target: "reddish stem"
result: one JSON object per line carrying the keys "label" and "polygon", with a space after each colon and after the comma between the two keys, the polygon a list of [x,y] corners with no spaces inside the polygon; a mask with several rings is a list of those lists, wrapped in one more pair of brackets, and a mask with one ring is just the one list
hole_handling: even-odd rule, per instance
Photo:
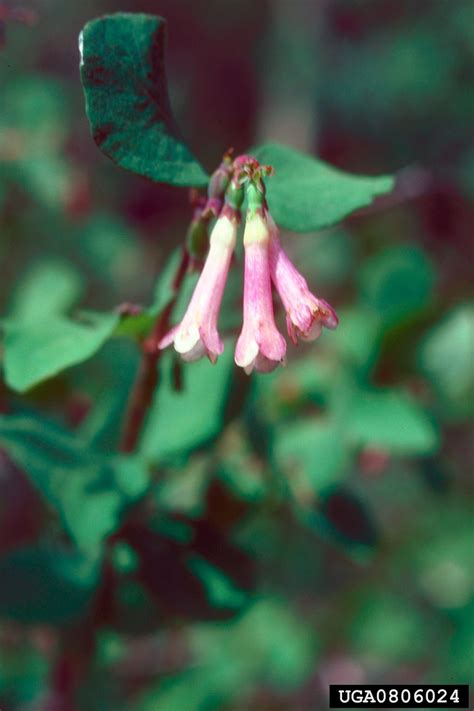
{"label": "reddish stem", "polygon": [[181,288],[188,267],[189,257],[186,249],[183,249],[182,256],[173,283],[173,296],[158,317],[153,330],[149,337],[143,342],[142,351],[142,357],[137,377],[130,398],[126,413],[120,445],[120,451],[130,453],[134,451],[138,444],[142,428],[152,402],[154,393],[158,382],[158,363],[163,352],[158,349],[158,343],[168,330],[170,326],[169,321]]}
{"label": "reddish stem", "polygon": [[[120,443],[120,451],[127,453],[133,452],[137,447],[144,422],[149,410],[158,381],[158,371],[157,366],[162,353],[158,348],[158,344],[169,328],[169,320],[177,299],[183,281],[189,266],[193,264],[187,248],[184,247],[180,264],[173,282],[173,296],[168,304],[158,317],[151,335],[143,342],[141,362],[137,378],[130,397]],[[191,190],[190,201],[194,211],[193,221],[200,220],[206,225],[213,216],[217,217],[222,208],[225,194],[235,170],[232,158],[233,149],[229,149],[224,155],[221,163],[211,177],[206,198],[195,190]],[[258,164],[254,159],[244,156],[236,159],[239,170],[249,170],[248,165],[254,170]]]}

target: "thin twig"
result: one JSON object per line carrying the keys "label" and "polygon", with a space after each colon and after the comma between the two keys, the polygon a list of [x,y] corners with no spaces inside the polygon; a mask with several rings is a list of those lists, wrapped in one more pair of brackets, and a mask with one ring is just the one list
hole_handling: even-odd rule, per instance
{"label": "thin twig", "polygon": [[186,249],[183,249],[182,256],[173,283],[173,296],[158,317],[151,335],[142,344],[142,356],[138,374],[130,398],[125,417],[122,435],[120,443],[120,451],[130,453],[134,451],[138,444],[142,428],[152,402],[154,393],[158,382],[158,365],[162,352],[158,347],[158,343],[170,327],[169,321],[177,299],[188,268],[189,257]]}

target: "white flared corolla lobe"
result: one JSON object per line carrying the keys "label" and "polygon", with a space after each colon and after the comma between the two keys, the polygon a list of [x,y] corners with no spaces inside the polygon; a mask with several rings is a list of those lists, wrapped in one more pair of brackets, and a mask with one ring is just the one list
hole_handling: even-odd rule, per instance
{"label": "white flared corolla lobe", "polygon": [[329,329],[335,329],[338,324],[338,318],[333,308],[325,301],[314,296],[309,289],[306,281],[286,254],[281,246],[278,229],[269,213],[267,216],[270,229],[269,259],[271,279],[280,297],[286,312],[287,329],[291,340],[296,344],[299,336],[304,341],[314,341],[320,334],[323,326]]}
{"label": "white flared corolla lobe", "polygon": [[159,348],[162,349],[173,343],[176,351],[187,361],[195,361],[206,354],[214,364],[223,350],[223,343],[218,333],[217,324],[223,293],[236,240],[238,219],[232,211],[224,209],[212,230],[208,255],[184,317],[159,343]]}
{"label": "white flared corolla lobe", "polygon": [[284,360],[286,351],[286,341],[277,329],[274,319],[269,260],[270,233],[263,208],[248,215],[244,233],[245,265],[244,280],[243,327],[236,345],[235,362],[249,373],[254,369],[258,372],[271,372]]}

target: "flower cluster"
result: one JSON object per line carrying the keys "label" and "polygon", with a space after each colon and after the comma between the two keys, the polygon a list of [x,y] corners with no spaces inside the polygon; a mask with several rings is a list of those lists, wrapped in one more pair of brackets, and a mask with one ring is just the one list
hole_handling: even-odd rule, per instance
{"label": "flower cluster", "polygon": [[235,348],[235,363],[247,371],[270,372],[285,361],[287,343],[275,324],[272,295],[272,283],[284,306],[289,337],[296,345],[299,339],[310,342],[319,336],[323,327],[334,329],[338,323],[337,315],[328,303],[312,294],[305,279],[296,268],[282,248],[278,229],[269,211],[265,196],[264,176],[272,171],[249,156],[241,156],[232,162],[227,154],[212,179],[207,204],[200,208],[194,233],[199,235],[200,246],[203,222],[214,214],[217,218],[209,239],[209,249],[198,281],[183,319],[159,343],[160,350],[173,343],[175,349],[185,360],[192,361],[207,355],[213,364],[224,349],[217,327],[219,312],[230,265],[237,238],[241,206],[245,195],[247,199],[246,219],[243,239],[245,254],[243,309],[243,325]]}

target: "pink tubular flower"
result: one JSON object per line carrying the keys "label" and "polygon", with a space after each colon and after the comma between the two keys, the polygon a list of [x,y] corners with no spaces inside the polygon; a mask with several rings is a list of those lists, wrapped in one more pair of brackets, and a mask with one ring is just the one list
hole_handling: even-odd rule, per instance
{"label": "pink tubular flower", "polygon": [[268,219],[271,235],[270,240],[269,255],[271,279],[281,299],[286,311],[286,319],[288,332],[293,343],[297,344],[298,337],[305,341],[315,340],[320,334],[323,326],[330,329],[335,329],[338,324],[338,318],[335,312],[327,302],[317,298],[310,292],[306,281],[288,257],[281,246],[278,231],[272,217],[268,213]]}
{"label": "pink tubular flower", "polygon": [[158,347],[162,349],[173,343],[176,351],[187,361],[197,360],[206,354],[214,364],[223,350],[223,344],[217,330],[217,321],[232,254],[235,246],[238,220],[234,211],[225,207],[213,228],[210,238],[210,248],[202,271],[185,314],[181,322],[170,331],[159,343]]}
{"label": "pink tubular flower", "polygon": [[274,319],[269,264],[270,231],[263,210],[258,210],[247,217],[244,236],[245,257],[243,327],[236,345],[235,360],[237,365],[243,367],[248,374],[254,369],[259,372],[271,372],[284,360],[287,343],[276,327]]}

